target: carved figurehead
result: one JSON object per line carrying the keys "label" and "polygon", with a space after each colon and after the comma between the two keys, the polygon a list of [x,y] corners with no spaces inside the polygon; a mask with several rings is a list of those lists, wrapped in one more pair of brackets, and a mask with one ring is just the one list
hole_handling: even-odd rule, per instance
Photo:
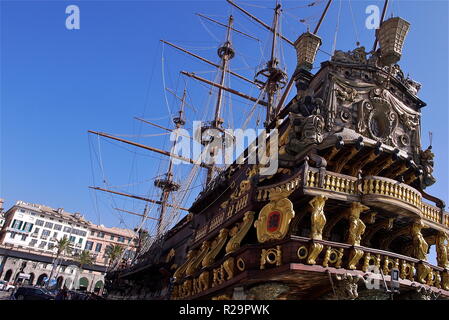
{"label": "carved figurehead", "polygon": [[436,238],[436,244],[437,258],[438,266],[448,269],[449,269],[449,237],[447,232],[439,232]]}

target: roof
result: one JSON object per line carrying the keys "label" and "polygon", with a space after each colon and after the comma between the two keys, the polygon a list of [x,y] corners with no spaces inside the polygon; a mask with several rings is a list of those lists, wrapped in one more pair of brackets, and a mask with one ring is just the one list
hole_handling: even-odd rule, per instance
{"label": "roof", "polygon": [[89,223],[89,228],[97,230],[102,232],[107,233],[128,237],[137,237],[137,233],[132,230],[115,227],[106,227],[103,225],[97,225],[90,222]]}

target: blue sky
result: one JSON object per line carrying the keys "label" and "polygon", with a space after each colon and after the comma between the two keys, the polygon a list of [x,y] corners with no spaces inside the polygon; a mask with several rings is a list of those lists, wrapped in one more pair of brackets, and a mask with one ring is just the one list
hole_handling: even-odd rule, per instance
{"label": "blue sky", "polygon": [[[156,197],[150,179],[164,171],[167,162],[159,163],[162,156],[88,136],[87,129],[104,131],[160,148],[168,148],[167,136],[160,130],[133,120],[135,116],[144,117],[165,126],[171,126],[168,113],[177,111],[176,98],[164,92],[164,86],[172,88],[181,94],[185,84],[189,90],[189,102],[196,107],[186,109],[190,120],[198,119],[211,100],[207,87],[179,75],[179,70],[194,71],[206,78],[215,79],[212,68],[159,43],[160,38],[171,41],[211,60],[218,61],[215,49],[224,36],[224,30],[195,16],[197,11],[224,22],[231,12],[235,17],[235,27],[259,37],[259,43],[237,35],[233,38],[237,54],[231,65],[237,71],[252,79],[255,66],[261,63],[260,52],[268,56],[269,36],[263,29],[234,10],[224,1],[208,1],[1,1],[1,102],[0,197],[5,198],[7,208],[17,200],[45,204],[56,208],[62,207],[71,212],[81,212],[90,220],[110,226],[135,227],[139,218],[112,210],[115,206],[142,213],[144,203],[90,191],[87,187],[93,184],[114,186],[123,191],[151,197]],[[433,132],[433,149],[436,156],[435,175],[439,181],[427,191],[449,203],[448,190],[448,1],[399,1],[392,1],[387,16],[393,12],[412,23],[400,64],[404,72],[423,85],[419,97],[429,105],[423,109],[422,128],[423,146],[428,147],[428,130]],[[372,4],[382,7],[383,1],[341,1],[335,0],[319,33],[323,40],[322,51],[332,52],[337,24],[336,49],[352,50],[357,40],[368,48],[372,48],[374,31],[365,28],[365,8]],[[283,1],[282,32],[293,41],[307,28],[298,18],[311,18],[309,25],[313,28],[324,4],[322,0],[316,7],[306,7],[311,1]],[[238,3],[270,24],[273,1],[246,1]],[[241,122],[251,106],[241,99],[232,97],[232,106],[224,109],[225,117],[234,119],[236,125]],[[81,16],[81,30],[65,29],[66,7],[72,4],[79,5]],[[284,43],[279,52],[290,75],[295,66],[295,52]],[[245,84],[233,79],[231,85],[235,88],[256,95]],[[191,185],[196,191],[202,186],[200,178]],[[316,65],[330,57],[319,53]],[[186,168],[176,168],[180,172],[186,174]]]}

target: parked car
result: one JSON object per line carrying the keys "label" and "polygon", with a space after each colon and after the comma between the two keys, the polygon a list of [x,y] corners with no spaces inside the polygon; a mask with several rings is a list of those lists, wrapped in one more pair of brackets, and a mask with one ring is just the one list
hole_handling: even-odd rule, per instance
{"label": "parked car", "polygon": [[10,283],[3,280],[0,280],[0,290],[7,291],[11,291],[15,289],[15,286],[11,284]]}
{"label": "parked car", "polygon": [[13,299],[20,300],[54,300],[55,296],[50,292],[44,288],[40,288],[32,286],[22,286],[24,287],[19,287],[16,291],[12,296]]}

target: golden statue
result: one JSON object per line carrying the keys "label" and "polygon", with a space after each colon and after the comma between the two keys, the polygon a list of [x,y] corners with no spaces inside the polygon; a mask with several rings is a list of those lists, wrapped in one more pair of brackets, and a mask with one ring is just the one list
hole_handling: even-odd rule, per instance
{"label": "golden statue", "polygon": [[320,240],[322,240],[322,234],[324,227],[326,223],[326,218],[324,212],[324,207],[327,197],[320,195],[313,198],[309,203],[309,204],[313,209],[311,216],[311,227],[310,238]]}
{"label": "golden statue", "polygon": [[449,239],[448,234],[445,232],[439,232],[436,238],[436,244],[437,258],[438,266],[448,269],[449,269],[449,258],[448,260],[449,243],[448,245]]}
{"label": "golden statue", "polygon": [[426,261],[427,259],[427,254],[429,246],[422,235],[421,230],[423,228],[423,224],[421,220],[418,222],[414,223],[411,228],[412,239],[413,247],[412,246],[413,257],[417,258],[418,259]]}
{"label": "golden statue", "polygon": [[358,202],[352,202],[351,206],[348,219],[349,219],[348,242],[349,244],[354,245],[360,246],[361,238],[365,231],[366,227],[364,223],[360,218],[360,214],[370,208]]}

